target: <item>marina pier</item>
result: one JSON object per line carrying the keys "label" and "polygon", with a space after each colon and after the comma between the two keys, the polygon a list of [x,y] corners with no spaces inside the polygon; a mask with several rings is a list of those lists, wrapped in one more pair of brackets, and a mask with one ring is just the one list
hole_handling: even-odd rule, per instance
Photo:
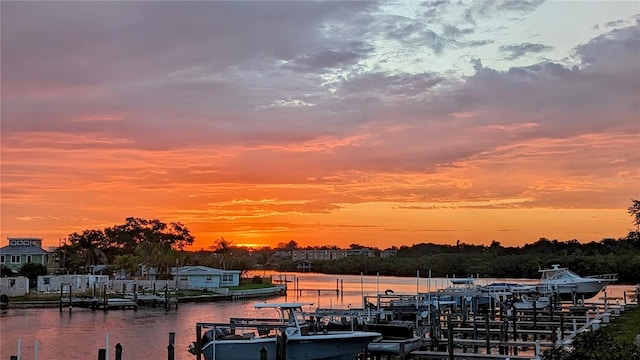
{"label": "marina pier", "polygon": [[[408,312],[406,307],[392,316],[407,318],[415,317],[420,337],[421,345],[419,349],[404,353],[400,350],[395,353],[370,351],[365,358],[373,360],[392,359],[426,360],[445,359],[539,359],[545,349],[553,347],[569,347],[576,336],[582,333],[595,330],[608,325],[611,320],[621,315],[626,309],[637,306],[637,303],[622,303],[618,301],[611,303],[606,298],[604,302],[583,303],[580,307],[554,300],[555,306],[547,309],[535,309],[508,311],[502,311],[504,304],[496,302],[495,308],[478,309],[478,298],[472,298],[466,306],[464,301],[450,303],[445,307],[429,311],[414,302],[414,309]],[[383,309],[379,314],[383,316],[390,316],[390,309]],[[379,295],[388,301],[389,295]],[[434,298],[440,294],[433,293]]]}

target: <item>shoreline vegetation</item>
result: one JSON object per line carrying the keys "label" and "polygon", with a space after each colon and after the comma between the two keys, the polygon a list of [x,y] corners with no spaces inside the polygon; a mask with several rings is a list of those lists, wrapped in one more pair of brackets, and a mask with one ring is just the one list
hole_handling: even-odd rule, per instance
{"label": "shoreline vegetation", "polygon": [[573,349],[570,351],[562,347],[549,349],[544,352],[541,360],[640,360],[640,344],[637,343],[637,337],[640,337],[640,306],[636,305],[627,308],[621,316],[614,319],[606,326],[598,329],[594,331],[586,332],[577,336],[574,340],[572,344]]}

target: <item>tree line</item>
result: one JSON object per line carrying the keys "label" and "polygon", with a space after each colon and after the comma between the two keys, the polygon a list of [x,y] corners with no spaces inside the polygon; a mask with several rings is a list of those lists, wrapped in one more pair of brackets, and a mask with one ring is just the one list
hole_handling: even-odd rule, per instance
{"label": "tree line", "polygon": [[[605,273],[617,273],[621,283],[640,283],[640,201],[632,199],[632,205],[628,210],[637,229],[621,239],[608,238],[583,244],[576,240],[562,241],[540,238],[536,242],[517,247],[504,247],[499,241],[493,241],[488,245],[466,244],[460,241],[455,245],[424,243],[408,246],[394,247],[396,256],[386,258],[357,256],[327,261],[312,261],[312,271],[333,274],[356,274],[402,276],[414,276],[418,270],[425,277],[430,270],[433,277],[452,276],[470,276],[512,278],[538,278],[538,269],[557,264],[567,267],[581,275],[589,275]],[[124,223],[101,229],[90,229],[70,234],[65,244],[54,252],[60,264],[60,270],[69,273],[94,273],[98,265],[106,265],[108,272],[119,271],[132,276],[140,275],[140,269],[155,269],[157,278],[170,278],[170,268],[188,265],[201,265],[244,271],[263,269],[286,271],[297,271],[297,263],[281,255],[300,248],[295,240],[281,243],[274,249],[267,247],[257,249],[234,246],[232,241],[222,238],[216,239],[206,250],[184,251],[196,241],[186,226],[177,222],[165,223],[159,220],[128,217]],[[45,270],[28,267],[22,272],[32,275]],[[350,248],[364,248],[359,244],[351,244]],[[316,248],[336,249],[335,245]],[[2,269],[5,276],[8,269]],[[378,254],[381,250],[374,248]]]}
{"label": "tree line", "polygon": [[[427,276],[430,270],[433,277],[455,276],[460,277],[472,276],[504,278],[539,278],[538,270],[558,263],[581,275],[590,275],[610,273],[617,273],[620,283],[640,283],[640,232],[632,231],[626,237],[619,239],[604,239],[600,241],[581,244],[576,239],[564,242],[542,238],[536,242],[519,247],[504,247],[495,241],[490,246],[461,244],[455,246],[435,244],[419,244],[409,247],[400,247],[395,257],[382,258],[378,257],[347,257],[339,260],[317,261],[312,263],[312,271],[333,274],[356,274],[392,276],[414,276],[418,270],[422,276]],[[279,270],[295,271],[297,265],[291,262],[280,264]]]}

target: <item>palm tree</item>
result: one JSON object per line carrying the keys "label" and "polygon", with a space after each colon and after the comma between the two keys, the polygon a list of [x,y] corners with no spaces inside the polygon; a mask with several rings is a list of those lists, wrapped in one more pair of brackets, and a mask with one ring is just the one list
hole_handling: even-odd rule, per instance
{"label": "palm tree", "polygon": [[162,244],[157,242],[146,242],[139,245],[138,248],[137,254],[141,261],[146,267],[148,272],[151,268],[155,269],[159,278],[168,277],[170,268],[175,263],[176,255],[176,251],[166,244]]}
{"label": "palm tree", "polygon": [[231,254],[232,241],[225,240],[224,237],[217,239],[214,243],[210,248],[215,251],[213,252],[220,255],[220,261],[222,268],[226,270],[226,262],[228,258]]}
{"label": "palm tree", "polygon": [[138,270],[140,262],[140,258],[132,254],[127,254],[116,257],[114,261],[114,265],[116,270],[124,270],[130,278],[134,276]]}
{"label": "palm tree", "polygon": [[94,269],[95,265],[102,264],[107,264],[108,260],[106,255],[102,249],[106,242],[106,238],[103,232],[99,230],[85,230],[82,234],[74,233],[69,236],[72,245],[78,245],[83,256],[85,269]]}

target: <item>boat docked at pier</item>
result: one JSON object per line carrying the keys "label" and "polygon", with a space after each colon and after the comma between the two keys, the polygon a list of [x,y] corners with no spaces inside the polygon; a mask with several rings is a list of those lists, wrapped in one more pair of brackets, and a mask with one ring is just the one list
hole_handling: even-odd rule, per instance
{"label": "boat docked at pier", "polygon": [[551,299],[549,296],[545,296],[541,294],[520,294],[513,303],[513,307],[518,310],[522,310],[543,309],[548,307],[551,303]]}
{"label": "boat docked at pier", "polygon": [[554,264],[551,268],[538,270],[541,274],[541,280],[537,287],[538,292],[543,293],[551,292],[559,295],[562,300],[589,299],[595,296],[605,287],[609,284],[617,281],[617,274],[607,274],[582,277],[573,272],[567,268],[562,268],[559,264]]}
{"label": "boat docked at pier", "polygon": [[[379,355],[390,355],[401,356],[415,350],[419,349],[422,343],[419,329],[416,328],[416,321],[400,320],[393,320],[394,316],[399,314],[382,309],[351,309],[318,308],[315,312],[316,323],[314,324],[321,330],[325,329],[332,330],[360,330],[377,332],[381,334],[382,338],[378,340],[370,342],[367,347],[367,353],[374,356]],[[388,290],[385,296],[389,296]]]}
{"label": "boat docked at pier", "polygon": [[330,359],[345,360],[353,360],[360,354],[365,352],[368,344],[383,337],[380,333],[369,331],[331,331],[327,330],[317,331],[316,327],[308,322],[302,307],[313,304],[302,303],[259,303],[254,305],[258,309],[274,309],[279,317],[268,319],[236,319],[232,322],[226,323],[197,323],[197,334],[201,333],[202,329],[209,329],[201,337],[197,336],[196,342],[190,347],[189,352],[197,356],[204,356],[204,360],[248,360],[265,358],[271,360],[279,359],[294,360],[326,360]]}

